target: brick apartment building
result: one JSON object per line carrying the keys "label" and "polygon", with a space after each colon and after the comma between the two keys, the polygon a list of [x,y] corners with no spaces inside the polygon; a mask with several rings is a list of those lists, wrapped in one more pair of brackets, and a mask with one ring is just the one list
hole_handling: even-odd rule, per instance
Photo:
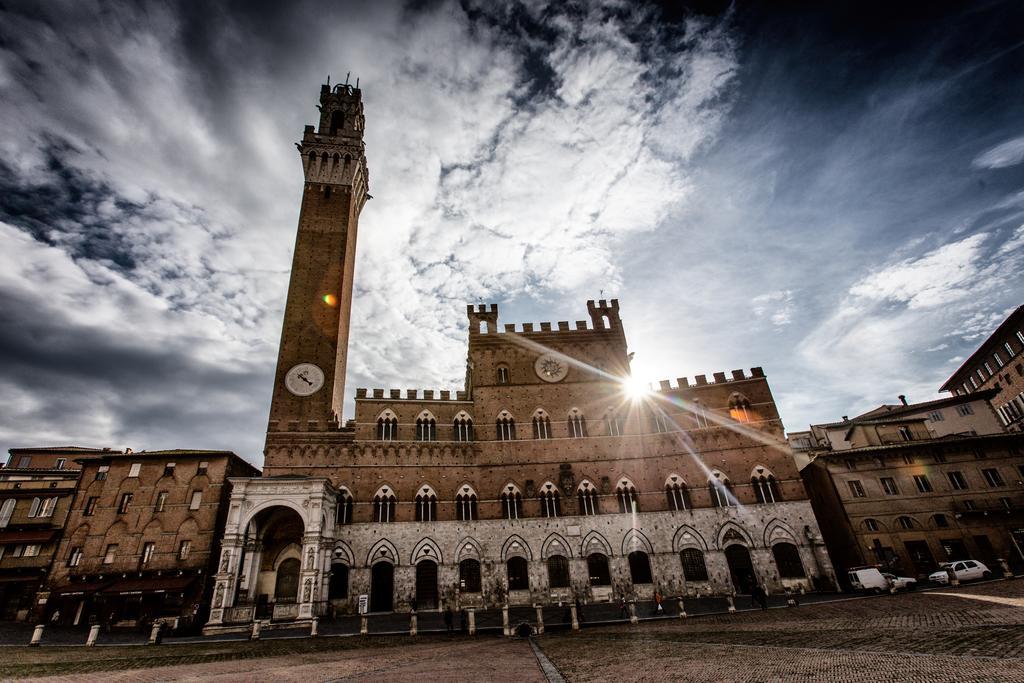
{"label": "brick apartment building", "polygon": [[162,619],[178,619],[184,627],[204,618],[210,592],[209,577],[216,569],[218,542],[230,493],[229,478],[258,476],[258,470],[228,451],[170,450],[145,452],[96,451],[75,459],[82,473],[48,580],[42,610],[47,618],[74,625],[94,623],[130,626]]}
{"label": "brick apartment building", "polygon": [[321,89],[319,127],[307,126],[300,147],[305,183],[266,441],[264,479],[234,480],[209,623],[214,628],[255,618],[304,619],[332,610],[353,611],[364,594],[372,611],[511,604],[626,597],[749,590],[755,581],[773,590],[829,584],[834,576],[800,477],[789,451],[769,385],[761,368],[666,381],[645,397],[626,392],[630,358],[618,300],[587,302],[587,321],[498,326],[498,306],[470,306],[467,373],[464,391],[357,389],[354,421],[341,421],[358,216],[368,194],[361,92],[346,85]]}
{"label": "brick apartment building", "polygon": [[43,589],[73,500],[79,473],[75,458],[102,452],[96,449],[73,447],[11,449],[6,467],[0,468],[0,620],[25,620],[35,615],[39,592]]}

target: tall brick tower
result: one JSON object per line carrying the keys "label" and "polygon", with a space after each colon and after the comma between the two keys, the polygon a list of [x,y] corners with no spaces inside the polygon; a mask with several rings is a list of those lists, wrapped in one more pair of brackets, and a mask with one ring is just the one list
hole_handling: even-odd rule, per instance
{"label": "tall brick tower", "polygon": [[368,178],[363,139],[364,119],[360,90],[348,85],[321,86],[319,127],[306,126],[299,148],[305,179],[268,427],[268,447],[276,434],[294,443],[297,433],[327,431],[340,420],[343,403],[355,255],[359,214],[368,196]]}

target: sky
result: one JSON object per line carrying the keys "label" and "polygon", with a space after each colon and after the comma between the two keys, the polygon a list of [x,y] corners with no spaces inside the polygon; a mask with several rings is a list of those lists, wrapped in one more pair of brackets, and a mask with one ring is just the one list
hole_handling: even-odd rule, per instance
{"label": "sky", "polygon": [[303,180],[295,144],[307,123],[315,123],[320,83],[361,79],[372,199],[360,217],[345,418],[356,387],[459,389],[465,376],[466,303],[498,302],[502,323],[584,319],[587,299],[619,298],[635,376],[648,381],[763,366],[787,429],[798,430],[889,402],[926,400],[1024,297],[1024,6],[1019,3],[769,3],[515,2],[219,3],[53,1],[0,3],[0,448],[52,445],[229,449],[260,464]]}

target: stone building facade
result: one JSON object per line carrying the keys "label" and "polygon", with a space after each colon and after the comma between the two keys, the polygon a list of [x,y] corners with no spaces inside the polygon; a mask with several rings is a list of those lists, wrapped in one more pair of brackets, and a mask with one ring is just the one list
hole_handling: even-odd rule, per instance
{"label": "stone building facade", "polygon": [[82,474],[48,580],[44,615],[66,624],[81,625],[92,623],[131,626],[159,619],[174,620],[181,626],[204,622],[212,588],[207,578],[216,570],[220,536],[230,494],[229,477],[254,477],[259,471],[231,452],[173,450],[132,452],[104,451],[77,458]]}
{"label": "stone building facade", "polygon": [[356,611],[364,595],[368,611],[380,611],[589,600],[750,590],[755,581],[774,591],[832,584],[835,578],[763,370],[756,368],[662,381],[654,391],[632,392],[625,329],[617,300],[588,301],[586,320],[499,326],[497,305],[467,306],[468,346],[465,390],[357,389],[354,420],[340,420],[358,215],[367,195],[361,93],[357,88],[323,86],[318,128],[307,127],[299,148],[306,178],[266,442],[264,478],[234,481],[209,624],[212,629],[260,618],[305,619],[332,611]]}

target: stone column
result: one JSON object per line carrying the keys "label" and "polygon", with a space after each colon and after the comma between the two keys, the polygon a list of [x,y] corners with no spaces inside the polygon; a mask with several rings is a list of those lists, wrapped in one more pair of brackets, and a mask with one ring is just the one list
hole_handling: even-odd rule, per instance
{"label": "stone column", "polygon": [[476,635],[476,629],[475,608],[467,608],[468,616],[468,635]]}
{"label": "stone column", "polygon": [[544,634],[543,606],[539,604],[535,605],[537,624],[536,628],[538,636]]}
{"label": "stone column", "polygon": [[235,587],[238,575],[242,550],[242,538],[236,534],[229,535],[225,534],[222,544],[220,559],[218,565],[218,570],[214,577],[214,587],[209,620],[206,625],[218,625],[223,623],[225,610],[233,606],[235,602]]}
{"label": "stone column", "polygon": [[300,581],[298,601],[299,602],[298,619],[304,619],[315,617],[314,609],[321,601],[322,592],[320,582],[322,552],[321,552],[319,535],[307,534],[304,540],[302,556],[302,571],[300,575]]}
{"label": "stone column", "polygon": [[508,638],[511,634],[510,629],[510,622],[509,605],[506,603],[502,608],[502,613],[503,635]]}
{"label": "stone column", "polygon": [[574,602],[570,604],[571,623],[571,627],[573,631],[578,631],[580,628],[578,617],[576,604]]}

